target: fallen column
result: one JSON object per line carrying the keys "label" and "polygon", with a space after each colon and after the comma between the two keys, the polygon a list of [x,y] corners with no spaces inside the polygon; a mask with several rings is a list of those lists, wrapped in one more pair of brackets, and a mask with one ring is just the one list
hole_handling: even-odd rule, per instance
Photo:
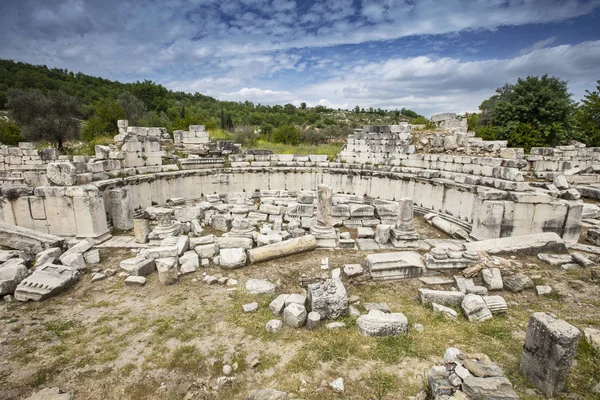
{"label": "fallen column", "polygon": [[549,397],[556,397],[565,388],[567,376],[577,351],[578,344],[581,334],[579,330],[565,321],[558,318],[552,314],[543,312],[537,312],[530,317],[520,365],[520,372],[544,394]]}
{"label": "fallen column", "polygon": [[495,239],[490,239],[474,242],[465,243],[465,246],[468,251],[485,252],[492,254],[507,253],[521,251],[534,254],[542,252],[555,253],[567,253],[567,248],[563,239],[554,232],[541,233]]}
{"label": "fallen column", "polygon": [[254,263],[266,261],[291,255],[313,250],[317,248],[317,242],[314,236],[310,235],[305,236],[263,246],[247,250],[248,256],[250,263]]}

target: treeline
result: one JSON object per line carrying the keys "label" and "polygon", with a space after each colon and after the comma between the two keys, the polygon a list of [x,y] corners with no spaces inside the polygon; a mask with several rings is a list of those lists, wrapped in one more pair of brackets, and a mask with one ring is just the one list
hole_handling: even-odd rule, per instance
{"label": "treeline", "polygon": [[[193,124],[204,124],[208,129],[235,132],[239,141],[252,142],[259,138],[316,144],[347,136],[354,127],[382,118],[391,123],[407,120],[424,121],[423,117],[410,110],[363,109],[358,106],[352,111],[335,110],[320,106],[310,108],[303,102],[299,108],[291,104],[269,106],[250,102],[238,102],[222,101],[197,93],[174,92],[149,80],[132,83],[122,83],[67,70],[34,65],[6,60],[0,60],[0,108],[9,108],[13,120],[19,125],[24,136],[31,140],[45,139],[58,143],[81,134],[81,138],[89,141],[101,136],[114,134],[117,130],[116,122],[120,119],[128,119],[131,126],[165,126],[169,132],[178,129],[184,129]],[[58,138],[49,134],[35,133],[40,127],[31,126],[36,119],[29,118],[32,113],[20,112],[14,108],[28,108],[28,101],[42,108],[41,114],[54,115],[57,111],[53,99],[64,95],[71,97],[79,106],[70,110],[70,117],[85,121],[81,131]],[[15,126],[3,122],[0,128],[0,141],[15,140]],[[291,127],[301,130],[301,135],[295,129],[291,139],[286,137],[285,132],[292,132]],[[20,114],[23,118],[13,118]]]}
{"label": "treeline", "polygon": [[528,152],[531,147],[552,146],[570,143],[575,140],[594,147],[600,146],[600,80],[594,92],[587,90],[583,99],[577,104],[569,92],[567,82],[555,77],[544,75],[540,77],[532,76],[519,80],[514,84],[507,84],[496,90],[496,94],[481,103],[480,113],[469,115],[469,130],[475,131],[477,135],[487,140],[507,140],[510,147],[524,147]]}

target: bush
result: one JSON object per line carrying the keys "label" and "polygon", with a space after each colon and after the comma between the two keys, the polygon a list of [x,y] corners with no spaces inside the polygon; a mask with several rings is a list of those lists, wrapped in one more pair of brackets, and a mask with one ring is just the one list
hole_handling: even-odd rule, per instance
{"label": "bush", "polygon": [[0,143],[8,145],[17,145],[19,141],[24,141],[21,137],[20,130],[18,126],[13,122],[5,120],[0,117]]}
{"label": "bush", "polygon": [[300,143],[302,137],[302,133],[299,128],[291,125],[284,125],[274,130],[271,137],[271,141],[278,143],[296,145]]}

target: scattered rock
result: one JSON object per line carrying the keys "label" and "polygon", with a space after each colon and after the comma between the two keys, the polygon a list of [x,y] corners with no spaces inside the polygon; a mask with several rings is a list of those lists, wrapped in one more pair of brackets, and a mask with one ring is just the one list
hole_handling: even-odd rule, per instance
{"label": "scattered rock", "polygon": [[359,264],[345,264],[343,268],[343,272],[346,277],[349,278],[355,277],[363,274],[365,272],[364,271],[363,267]]}
{"label": "scattered rock", "polygon": [[330,318],[335,319],[348,313],[348,300],[346,290],[340,279],[329,279],[319,283],[310,284],[308,287],[308,298],[310,305],[312,311],[318,312],[323,319]]}
{"label": "scattered rock", "polygon": [[440,312],[441,313],[446,317],[450,319],[457,319],[458,315],[458,313],[453,309],[436,303],[432,303],[433,310],[436,312]]}
{"label": "scattered rock", "polygon": [[333,330],[343,328],[347,327],[345,326],[347,325],[343,322],[332,322],[325,325],[325,327],[329,330]]}
{"label": "scattered rock", "polygon": [[253,390],[249,391],[247,396],[245,400],[287,400],[288,398],[287,393],[278,390],[272,389],[261,389],[257,390]]}
{"label": "scattered rock", "polygon": [[357,325],[360,333],[366,336],[391,336],[408,332],[408,319],[401,313],[387,313],[377,310],[372,310],[366,315],[361,315],[357,320]]}
{"label": "scattered rock", "polygon": [[526,275],[522,273],[518,273],[504,278],[504,287],[512,292],[520,292],[524,290],[533,288],[534,284],[532,280]]}
{"label": "scattered rock", "polygon": [[128,276],[125,280],[125,285],[130,286],[143,286],[146,284],[147,278],[142,276]]}
{"label": "scattered rock", "polygon": [[72,400],[74,396],[70,393],[61,393],[60,389],[56,387],[52,388],[47,388],[40,391],[27,398],[26,400]]}
{"label": "scattered rock", "polygon": [[290,296],[287,294],[281,294],[273,300],[269,305],[269,308],[274,316],[280,316],[283,311],[286,305],[286,299]]}
{"label": "scattered rock", "polygon": [[280,320],[275,319],[268,321],[265,327],[266,331],[270,333],[278,333],[281,329],[283,326],[283,322]]}
{"label": "scattered rock", "polygon": [[330,383],[330,386],[335,392],[342,393],[344,392],[344,383],[342,378],[341,377],[336,379]]}
{"label": "scattered rock", "polygon": [[551,294],[550,293],[552,292],[552,287],[548,286],[537,285],[535,289],[538,296]]}
{"label": "scattered rock", "polygon": [[259,307],[257,302],[253,302],[251,303],[250,303],[242,305],[243,311],[245,313],[253,312],[259,309],[257,308]]}
{"label": "scattered rock", "polygon": [[276,285],[270,282],[265,280],[255,279],[249,279],[246,283],[245,287],[248,294],[275,294]]}
{"label": "scattered rock", "polygon": [[297,304],[293,303],[285,307],[283,314],[283,318],[286,325],[296,328],[302,327],[305,323],[307,318],[307,314],[306,310],[304,306]]}
{"label": "scattered rock", "polygon": [[307,327],[309,330],[313,330],[317,328],[320,325],[321,321],[321,317],[319,313],[314,311],[313,311],[308,314],[307,319]]}

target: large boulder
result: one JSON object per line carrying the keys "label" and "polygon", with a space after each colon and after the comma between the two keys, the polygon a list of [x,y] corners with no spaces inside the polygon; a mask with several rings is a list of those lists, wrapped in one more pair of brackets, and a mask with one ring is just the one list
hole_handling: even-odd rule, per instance
{"label": "large boulder", "polygon": [[311,310],[319,313],[322,319],[330,318],[334,319],[347,314],[349,310],[348,298],[346,290],[342,282],[339,278],[334,278],[308,285],[308,299],[310,304]]}
{"label": "large boulder", "polygon": [[356,322],[359,330],[362,335],[375,337],[399,335],[408,331],[408,321],[405,315],[401,313],[386,313],[379,310],[371,310],[367,315],[363,315],[358,318]]}

